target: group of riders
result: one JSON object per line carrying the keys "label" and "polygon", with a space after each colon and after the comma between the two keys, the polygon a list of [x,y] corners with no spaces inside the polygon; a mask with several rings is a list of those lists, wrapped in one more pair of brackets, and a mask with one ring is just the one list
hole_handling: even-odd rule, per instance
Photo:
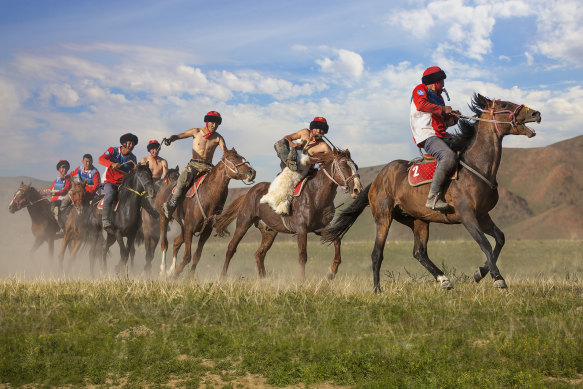
{"label": "group of riders", "polygon": [[[450,136],[446,130],[457,123],[460,113],[445,105],[442,93],[447,93],[444,88],[445,72],[437,66],[426,68],[422,78],[422,82],[413,89],[410,108],[410,122],[415,144],[437,160],[437,166],[430,188],[426,205],[430,209],[445,212],[449,206],[445,201],[442,191],[448,176],[457,164],[457,156],[451,149],[449,144]],[[105,231],[113,233],[115,228],[112,224],[112,209],[124,176],[137,166],[137,160],[133,152],[134,148],[138,143],[138,137],[130,132],[120,136],[120,145],[108,148],[98,159],[98,163],[107,168],[103,182],[98,170],[93,166],[93,157],[89,154],[85,154],[82,159],[82,164],[69,174],[70,165],[68,161],[62,160],[57,163],[58,177],[44,193],[51,196],[51,205],[56,214],[60,227],[64,225],[64,216],[71,205],[71,199],[67,195],[72,186],[71,181],[85,182],[86,191],[94,195],[100,194],[102,187],[105,194],[102,212],[102,224]],[[195,177],[211,169],[215,149],[219,146],[223,152],[227,151],[225,140],[217,131],[222,122],[222,116],[217,111],[210,111],[204,116],[205,127],[193,128],[176,135],[172,135],[164,140],[166,146],[179,139],[193,138],[192,159],[181,172],[171,199],[161,206],[165,216],[169,219],[184,195],[186,189]],[[303,153],[316,160],[332,151],[324,135],[328,133],[329,126],[325,117],[315,117],[308,127],[285,136],[274,145],[276,152],[282,163],[282,167],[295,172],[298,168],[298,153]],[[155,182],[164,179],[168,170],[167,161],[159,156],[161,144],[156,140],[151,140],[147,146],[148,156],[141,159],[140,164],[148,164]],[[146,200],[143,205],[148,212],[157,218],[158,214]]]}

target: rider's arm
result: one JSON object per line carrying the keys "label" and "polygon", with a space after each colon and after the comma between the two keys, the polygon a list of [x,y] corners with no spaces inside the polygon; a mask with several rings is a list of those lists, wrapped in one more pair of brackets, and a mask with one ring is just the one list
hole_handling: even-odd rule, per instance
{"label": "rider's arm", "polygon": [[116,163],[110,160],[110,159],[115,152],[114,148],[110,147],[107,151],[98,158],[98,163],[108,168],[110,167],[115,168],[120,165]]}
{"label": "rider's arm", "polygon": [[162,174],[160,178],[163,179],[165,177],[166,177],[168,170],[168,165],[166,160],[164,159],[162,159]]}
{"label": "rider's arm", "polygon": [[180,134],[176,135],[171,135],[168,139],[169,142],[173,142],[180,139],[184,139],[190,137],[194,137],[194,136],[199,129],[197,128],[192,128]]}
{"label": "rider's arm", "polygon": [[69,178],[65,180],[65,184],[63,188],[59,191],[53,192],[53,196],[62,196],[68,193],[68,192],[71,188],[71,186],[72,186],[70,177],[67,177]]}
{"label": "rider's arm", "polygon": [[426,85],[421,84],[414,89],[413,94],[413,101],[418,111],[431,113],[438,115],[444,115],[446,109],[448,108],[451,113],[451,107],[446,107],[439,105],[431,103],[428,98],[428,89]]}
{"label": "rider's arm", "polygon": [[221,136],[222,135],[216,134],[219,135],[219,145],[223,153],[226,153],[228,150],[225,142],[223,137]]}
{"label": "rider's arm", "polygon": [[298,145],[294,143],[294,141],[302,138],[302,131],[304,131],[308,129],[303,129],[294,133],[284,136],[284,138],[288,143],[289,147],[295,147]]}
{"label": "rider's arm", "polygon": [[97,169],[93,175],[93,186],[86,186],[86,191],[91,194],[94,195],[98,189],[101,181],[100,180],[100,175]]}

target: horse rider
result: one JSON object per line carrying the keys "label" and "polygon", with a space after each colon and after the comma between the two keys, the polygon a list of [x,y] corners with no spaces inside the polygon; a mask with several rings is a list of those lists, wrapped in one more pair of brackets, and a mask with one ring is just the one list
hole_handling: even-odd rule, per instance
{"label": "horse rider", "polygon": [[171,199],[162,205],[166,218],[170,219],[176,208],[183,196],[186,188],[190,181],[203,172],[213,168],[212,161],[216,147],[219,145],[224,154],[228,151],[223,137],[216,131],[222,122],[221,114],[215,111],[210,111],[204,116],[205,127],[201,128],[192,128],[180,134],[170,136],[166,141],[167,146],[177,140],[193,137],[192,158],[185,168],[181,172],[176,184],[176,188]]}
{"label": "horse rider", "polygon": [[103,202],[102,219],[102,225],[104,230],[109,233],[114,233],[114,228],[111,220],[112,210],[112,206],[117,197],[118,190],[124,176],[136,167],[136,157],[132,152],[138,141],[138,137],[131,133],[126,133],[120,137],[120,147],[110,147],[99,157],[98,162],[107,168],[105,175],[104,185],[105,197]]}
{"label": "horse rider", "polygon": [[152,177],[155,183],[156,183],[163,179],[166,175],[168,170],[168,166],[167,161],[159,156],[160,147],[160,143],[156,140],[150,140],[147,146],[147,150],[149,155],[141,159],[140,164],[144,165],[147,163],[152,173]]}
{"label": "horse rider", "polygon": [[437,165],[430,188],[426,204],[427,208],[444,212],[449,208],[449,204],[444,200],[443,187],[451,173],[457,165],[458,161],[456,153],[448,146],[452,136],[446,132],[447,128],[456,124],[460,114],[458,110],[453,111],[451,106],[446,106],[441,94],[445,91],[444,86],[445,72],[437,66],[432,66],[425,70],[422,77],[422,82],[413,89],[410,110],[410,122],[414,140],[417,146],[423,149],[437,160]]}
{"label": "horse rider", "polygon": [[[84,154],[82,158],[82,164],[75,169],[71,174],[73,182],[85,182],[85,191],[89,194],[91,198],[94,198],[99,190],[101,182],[99,171],[93,166],[93,158],[91,154]],[[72,202],[71,196],[66,196],[62,201],[60,207],[60,214],[65,215]]]}
{"label": "horse rider", "polygon": [[329,126],[325,117],[315,117],[311,122],[309,128],[304,128],[292,134],[284,136],[284,138],[274,144],[274,147],[278,156],[283,163],[283,167],[286,166],[293,171],[297,171],[297,149],[299,148],[301,152],[305,152],[311,157],[317,157],[332,152],[331,148],[323,139],[324,134],[328,132]]}
{"label": "horse rider", "polygon": [[57,163],[56,168],[60,175],[53,181],[52,185],[44,190],[42,191],[51,196],[50,203],[50,209],[54,214],[60,228],[63,229],[64,225],[64,221],[61,220],[60,207],[62,201],[71,188],[72,186],[70,177],[66,174],[70,168],[70,163],[66,160],[61,160]]}

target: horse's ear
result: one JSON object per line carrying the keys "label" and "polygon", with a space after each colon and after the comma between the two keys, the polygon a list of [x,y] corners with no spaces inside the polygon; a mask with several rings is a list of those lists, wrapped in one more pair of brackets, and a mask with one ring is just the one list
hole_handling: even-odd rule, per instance
{"label": "horse's ear", "polygon": [[176,170],[180,171],[179,170],[179,165],[176,165]]}

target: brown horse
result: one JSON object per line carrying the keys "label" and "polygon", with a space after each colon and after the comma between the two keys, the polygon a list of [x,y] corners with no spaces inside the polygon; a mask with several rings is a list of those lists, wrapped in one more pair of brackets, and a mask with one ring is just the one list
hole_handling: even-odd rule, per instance
{"label": "brown horse", "polygon": [[[136,237],[136,241],[139,239],[144,241],[146,253],[146,260],[145,271],[149,274],[151,270],[151,265],[154,255],[155,250],[158,244],[160,237],[160,224],[158,218],[153,217],[142,207],[142,215],[141,236]],[[169,169],[164,179],[160,183],[157,193],[163,191],[166,187],[174,185],[179,176],[179,169],[178,166],[174,169]],[[154,209],[160,208],[164,199],[162,199],[157,196],[152,199],[144,199],[144,201],[150,201],[151,205]]]}
{"label": "brown horse", "polygon": [[[166,274],[166,254],[168,246],[167,235],[167,227],[169,222],[161,208],[162,203],[169,200],[174,185],[169,185],[159,191],[155,202],[160,213],[160,225],[162,258],[160,275],[172,274],[177,278],[191,259],[191,251],[192,239],[195,233],[200,234],[190,273],[193,276],[205,243],[211,233],[215,216],[221,212],[228,194],[228,184],[231,179],[253,181],[256,173],[249,163],[233,148],[225,153],[217,165],[210,169],[204,181],[198,189],[194,197],[184,199],[181,206],[174,212],[174,218],[180,223],[182,233],[175,238],[173,246],[173,264]],[[178,251],[183,243],[185,243],[185,249],[183,261],[175,268]]]}
{"label": "brown horse", "polygon": [[31,218],[32,224],[32,232],[35,238],[33,245],[30,250],[31,257],[42,243],[47,242],[49,251],[49,255],[52,260],[54,253],[54,241],[56,238],[56,234],[60,229],[50,209],[50,203],[48,199],[40,194],[35,188],[30,185],[25,185],[22,181],[19,188],[15,193],[8,207],[10,213],[14,213],[26,207]]}
{"label": "brown horse", "polygon": [[[368,204],[376,224],[376,237],[372,255],[373,281],[375,291],[380,291],[380,269],[383,258],[383,251],[391,223],[394,219],[411,228],[414,235],[413,255],[434,277],[445,288],[450,289],[452,285],[443,272],[428,258],[427,245],[429,234],[429,223],[463,224],[486,256],[486,264],[475,271],[474,278],[477,283],[489,272],[494,280],[494,287],[505,288],[506,284],[497,266],[497,260],[505,241],[504,235],[488,215],[498,201],[496,177],[502,155],[502,138],[507,135],[524,135],[530,138],[536,133],[524,123],[541,121],[540,113],[525,106],[505,101],[491,100],[476,93],[473,98],[471,108],[476,115],[471,121],[461,120],[459,124],[460,133],[454,135],[452,148],[461,151],[459,179],[451,182],[445,192],[445,198],[452,208],[448,213],[441,213],[424,207],[430,185],[411,187],[408,183],[408,161],[396,160],[386,165],[376,178],[339,217],[333,226],[327,230],[326,240],[342,237]],[[491,235],[496,241],[494,251],[485,235]]]}
{"label": "brown horse", "polygon": [[59,257],[59,270],[62,271],[64,258],[67,247],[69,247],[70,253],[69,266],[72,264],[79,250],[83,244],[89,244],[90,248],[90,270],[92,275],[94,275],[95,262],[100,256],[104,241],[101,229],[89,222],[90,214],[95,212],[95,208],[90,206],[92,195],[85,190],[86,182],[73,182],[72,187],[68,194],[71,198],[73,207],[68,214],[65,225],[63,240]]}
{"label": "brown horse", "polygon": [[[260,203],[260,199],[268,192],[270,183],[262,182],[255,185],[244,195],[235,200],[223,214],[216,220],[215,229],[219,235],[224,235],[229,224],[237,217],[236,229],[229,244],[222,272],[222,277],[226,275],[229,264],[236,250],[239,243],[253,223],[259,228],[262,236],[262,241],[255,255],[258,271],[261,278],[265,277],[264,259],[278,233],[296,234],[299,253],[299,261],[301,268],[301,277],[305,280],[305,265],[307,261],[307,232],[313,232],[319,236],[325,228],[333,219],[335,209],[334,202],[338,185],[355,198],[362,189],[356,164],[352,161],[349,151],[336,150],[328,155],[313,178],[309,179],[306,183],[302,194],[292,202],[291,213],[287,220],[282,216],[276,213],[269,205]],[[333,262],[329,269],[328,275],[330,279],[334,278],[341,260],[340,239],[334,239],[335,255]]]}

